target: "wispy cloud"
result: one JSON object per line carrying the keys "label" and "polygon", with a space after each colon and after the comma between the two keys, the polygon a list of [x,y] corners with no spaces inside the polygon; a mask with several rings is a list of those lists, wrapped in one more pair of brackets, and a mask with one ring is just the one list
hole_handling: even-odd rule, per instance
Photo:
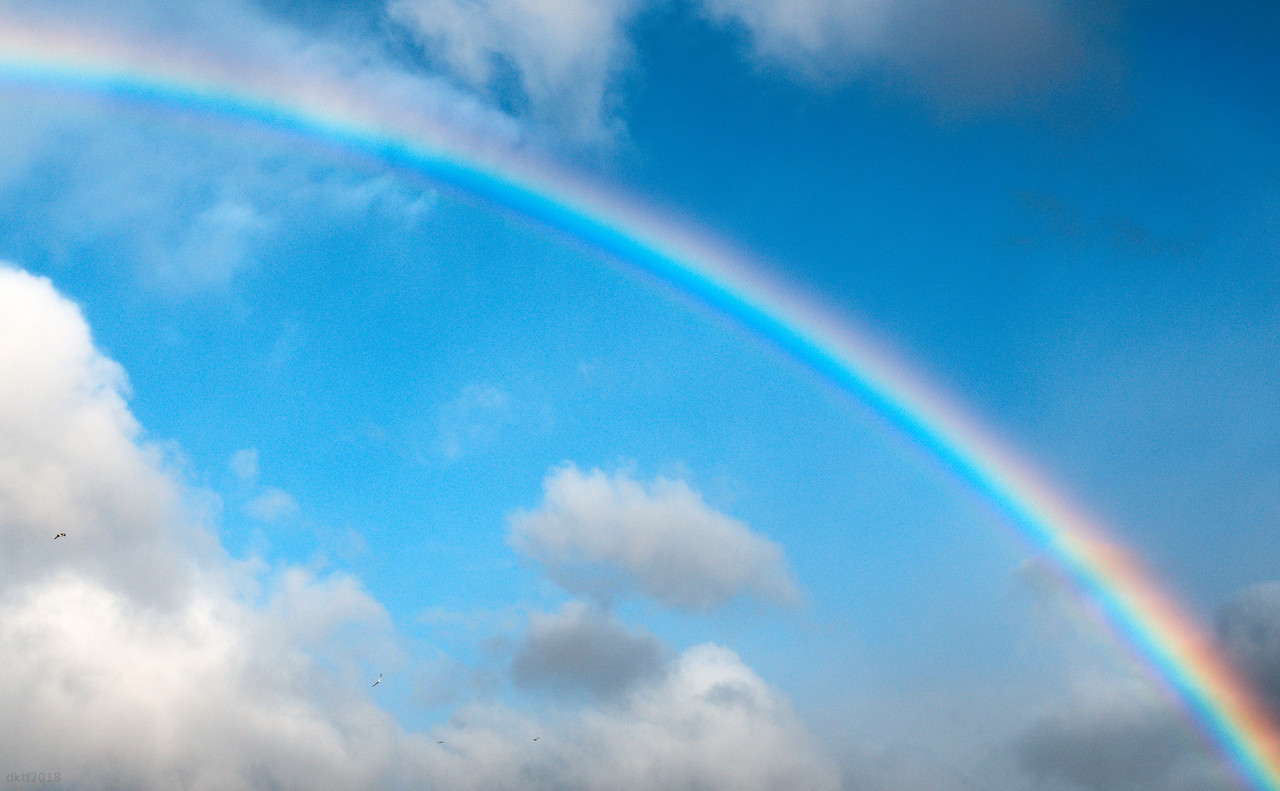
{"label": "wispy cloud", "polygon": [[259,485],[259,451],[255,448],[247,448],[234,451],[228,462],[228,467],[235,476],[243,489],[242,495],[250,497],[243,510],[252,517],[265,522],[273,522],[295,513],[299,507],[294,497],[280,487]]}
{"label": "wispy cloud", "polygon": [[478,90],[514,91],[527,102],[535,117],[550,120],[577,137],[592,138],[607,132],[611,117],[606,100],[612,80],[632,54],[624,23],[644,4],[639,0],[570,0],[553,4],[536,0],[483,0],[477,3],[460,0],[391,0],[387,7],[389,15],[415,33],[425,47],[442,58],[465,83]]}
{"label": "wispy cloud", "polygon": [[440,452],[448,459],[454,459],[483,449],[497,440],[501,431],[513,419],[509,395],[505,391],[487,384],[472,384],[463,388],[456,398],[439,408],[437,422]]}
{"label": "wispy cloud", "polygon": [[246,512],[257,519],[268,522],[274,522],[297,511],[299,505],[289,493],[276,487],[266,487],[245,506]]}
{"label": "wispy cloud", "polygon": [[256,483],[259,472],[258,450],[254,448],[244,448],[233,453],[228,462],[228,467],[241,483],[247,485],[252,485]]}
{"label": "wispy cloud", "polygon": [[270,231],[272,223],[255,205],[245,199],[224,197],[196,211],[177,232],[166,249],[156,256],[153,276],[166,287],[178,292],[195,291],[226,285],[239,273],[252,265],[251,249]]}

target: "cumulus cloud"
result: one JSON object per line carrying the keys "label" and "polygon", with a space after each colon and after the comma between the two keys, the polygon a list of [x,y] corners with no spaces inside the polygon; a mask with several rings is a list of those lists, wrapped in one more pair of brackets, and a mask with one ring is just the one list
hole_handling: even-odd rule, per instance
{"label": "cumulus cloud", "polygon": [[[1031,594],[1029,615],[1040,639],[1048,638],[1040,665],[1060,665],[1062,676],[1052,683],[1043,678],[1002,705],[999,716],[1012,725],[1012,733],[999,739],[1016,773],[1007,781],[1015,787],[1031,786],[1049,791],[1157,791],[1161,789],[1224,791],[1240,788],[1238,778],[1206,735],[1204,723],[1170,695],[1167,685],[1148,665],[1123,659],[1112,639],[1100,639],[1097,616],[1082,593],[1043,558],[1020,563],[1012,577],[1023,593]],[[1227,613],[1219,618],[1219,635],[1230,659],[1228,633],[1253,632],[1252,625]]]}
{"label": "cumulus cloud", "polygon": [[549,689],[558,693],[573,695],[587,694],[600,700],[616,700],[634,688],[636,684],[658,675],[664,666],[664,648],[655,636],[642,631],[632,631],[611,615],[579,602],[569,602],[556,614],[535,613],[530,617],[528,629],[512,660],[511,675],[517,686]]}
{"label": "cumulus cloud", "polygon": [[610,745],[631,745],[643,748],[627,754],[620,766],[599,768],[587,787],[601,787],[610,781],[609,770],[613,769],[625,788],[649,785],[660,788],[820,789],[837,787],[836,770],[815,746],[788,703],[728,649],[709,643],[686,650],[663,678],[634,692],[627,710],[620,717],[594,709],[583,719],[590,735],[583,739],[598,750]]}
{"label": "cumulus cloud", "polygon": [[537,510],[516,512],[509,517],[509,541],[517,550],[542,564],[553,580],[569,591],[606,600],[617,595],[646,595],[669,607],[708,610],[743,594],[783,605],[795,602],[798,596],[780,546],[739,521],[710,508],[699,494],[682,481],[659,477],[647,485],[620,471],[611,477],[597,469],[585,474],[570,464],[551,471],[543,481],[543,502]]}

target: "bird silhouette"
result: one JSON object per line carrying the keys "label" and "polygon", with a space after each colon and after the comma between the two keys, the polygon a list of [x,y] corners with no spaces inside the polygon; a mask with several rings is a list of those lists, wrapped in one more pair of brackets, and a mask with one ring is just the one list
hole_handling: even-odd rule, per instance
{"label": "bird silhouette", "polygon": [[67,533],[63,532],[59,532],[61,533],[56,534],[54,538],[54,540],[56,540],[61,537],[65,537]]}
{"label": "bird silhouette", "polygon": [[383,674],[379,674],[379,676],[372,686],[375,687],[381,682]]}

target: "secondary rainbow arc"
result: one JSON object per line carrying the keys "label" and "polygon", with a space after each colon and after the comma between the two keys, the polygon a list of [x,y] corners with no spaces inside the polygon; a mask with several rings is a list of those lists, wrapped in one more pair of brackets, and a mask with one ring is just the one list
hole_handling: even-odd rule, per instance
{"label": "secondary rainbow arc", "polygon": [[676,227],[636,212],[553,173],[520,168],[514,160],[488,159],[443,132],[434,139],[429,129],[391,131],[357,99],[314,92],[309,100],[291,100],[281,85],[274,90],[241,85],[224,73],[218,81],[203,80],[179,64],[141,62],[104,43],[55,41],[0,24],[0,82],[42,90],[65,91],[247,123],[282,132],[421,175],[488,200],[597,247],[740,323],[864,402],[925,449],[1008,517],[1019,534],[1075,585],[1098,616],[1182,703],[1250,788],[1280,791],[1280,733],[1265,711],[1216,652],[1212,643],[1122,548],[1115,545],[974,426],[847,327],[715,247],[683,235]]}

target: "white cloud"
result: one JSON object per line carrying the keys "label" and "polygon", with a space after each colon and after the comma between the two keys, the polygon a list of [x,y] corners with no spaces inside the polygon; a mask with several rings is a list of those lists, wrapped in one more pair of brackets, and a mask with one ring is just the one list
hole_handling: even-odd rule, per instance
{"label": "white cloud", "polygon": [[157,260],[155,275],[160,281],[175,289],[196,291],[228,283],[239,272],[251,265],[251,248],[270,230],[272,222],[253,204],[242,198],[225,197],[197,210],[177,235],[166,258]]}
{"label": "white cloud", "polygon": [[[32,226],[40,225],[48,242],[73,261],[109,256],[130,268],[141,285],[164,295],[186,297],[224,290],[253,275],[283,239],[305,239],[326,224],[389,217],[417,223],[426,212],[420,188],[410,184],[317,167],[304,156],[282,158],[280,150],[253,144],[231,135],[211,143],[194,136],[187,130],[158,125],[151,128],[131,126],[126,117],[98,117],[88,112],[80,118],[50,121],[46,133],[47,151],[33,154],[33,159],[55,161],[49,172],[30,170],[0,184],[0,200],[31,192],[38,196],[23,207]],[[267,364],[283,363],[292,349],[283,344]],[[299,338],[285,337],[284,343],[297,345]]]}
{"label": "white cloud", "polygon": [[356,30],[331,28],[322,33],[291,24],[288,13],[272,13],[250,0],[224,0],[218,3],[176,3],[163,0],[135,0],[106,4],[90,0],[67,0],[37,4],[16,0],[0,0],[0,13],[13,33],[90,49],[105,62],[151,70],[162,67],[181,79],[207,84],[241,85],[262,98],[287,99],[306,106],[316,104],[365,118],[371,125],[426,130],[472,138],[472,144],[515,143],[521,136],[520,126],[506,115],[438,77],[405,66],[388,56],[384,41]]}
{"label": "white cloud", "polygon": [[281,374],[294,361],[307,342],[307,332],[304,325],[296,319],[287,319],[282,321],[280,331],[272,345],[266,361],[267,370],[275,374]]}
{"label": "white cloud", "polygon": [[[264,611],[250,610],[215,587],[200,588],[179,608],[162,612],[129,602],[106,586],[61,572],[0,599],[0,660],[7,670],[0,681],[0,734],[8,762],[60,771],[65,784],[79,788],[132,788],[375,787],[370,778],[386,772],[387,738],[398,735],[390,718],[321,674],[310,657],[287,642],[297,609],[331,608],[335,601],[322,586],[298,591]],[[350,618],[353,614],[338,610],[334,618]]]}
{"label": "white cloud", "polygon": [[699,494],[682,481],[658,477],[648,486],[620,472],[610,477],[598,469],[584,474],[571,464],[551,471],[544,480],[544,501],[537,510],[516,512],[509,517],[510,542],[517,550],[543,564],[551,578],[568,590],[601,598],[640,593],[671,607],[711,609],[741,594],[786,605],[797,600],[797,590],[787,570],[781,547],[742,523],[709,507]]}

